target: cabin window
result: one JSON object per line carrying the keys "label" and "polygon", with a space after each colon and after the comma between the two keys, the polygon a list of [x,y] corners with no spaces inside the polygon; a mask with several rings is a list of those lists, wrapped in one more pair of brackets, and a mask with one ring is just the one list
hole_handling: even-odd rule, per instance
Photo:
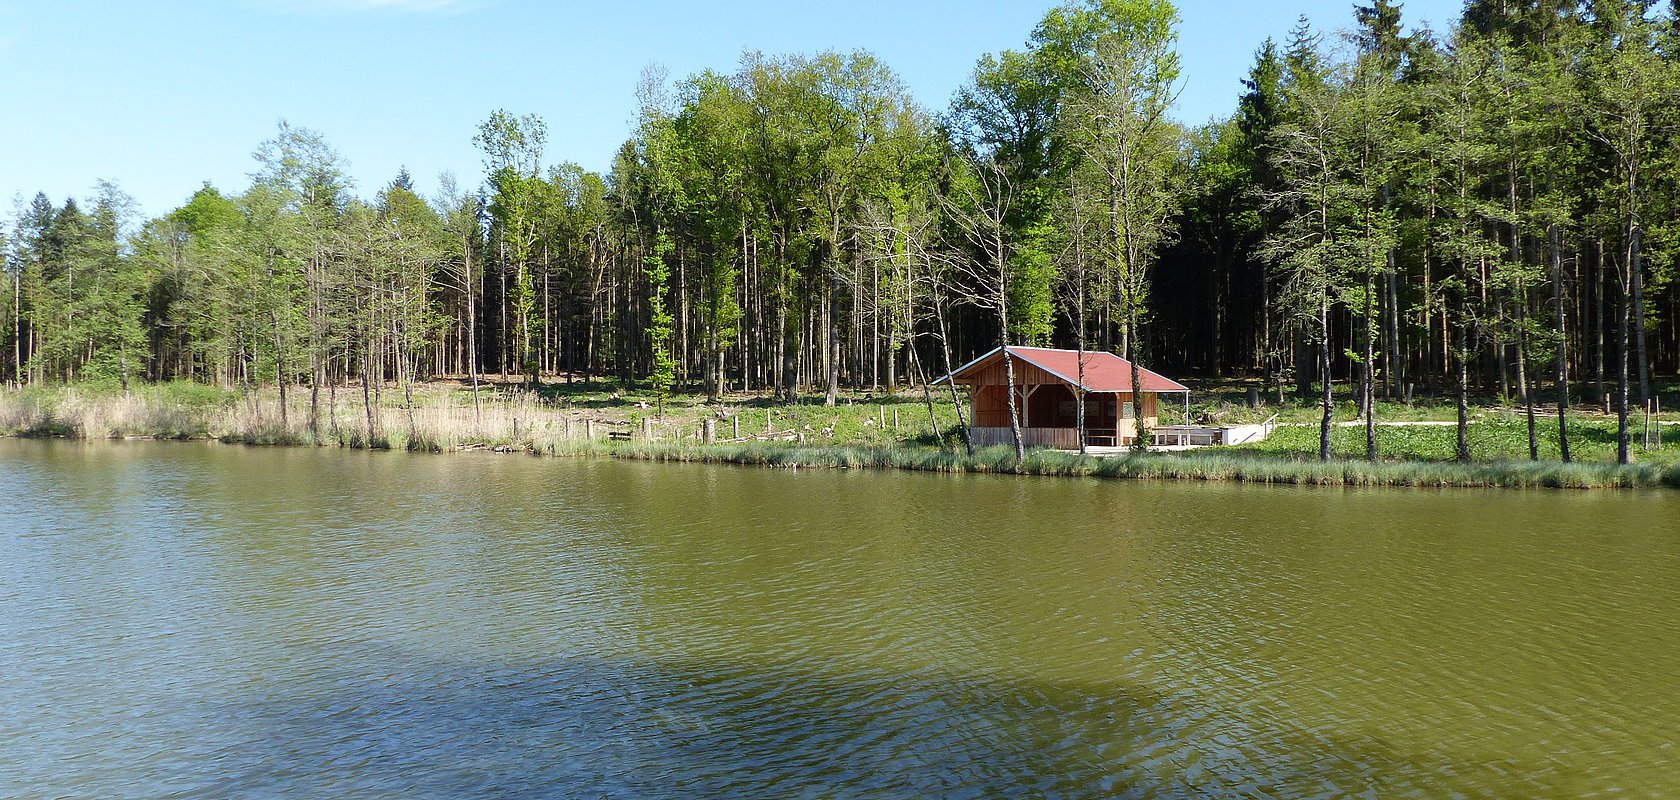
{"label": "cabin window", "polygon": [[[1112,401],[1095,398],[1086,398],[1085,403],[1085,412],[1088,417],[1095,417],[1102,416],[1105,410],[1112,411]],[[1060,400],[1058,407],[1058,413],[1065,418],[1072,418],[1076,416],[1078,408],[1075,400]]]}
{"label": "cabin window", "polygon": [[1134,418],[1134,406],[1132,401],[1127,401],[1123,403],[1122,410],[1122,419],[1129,419]]}

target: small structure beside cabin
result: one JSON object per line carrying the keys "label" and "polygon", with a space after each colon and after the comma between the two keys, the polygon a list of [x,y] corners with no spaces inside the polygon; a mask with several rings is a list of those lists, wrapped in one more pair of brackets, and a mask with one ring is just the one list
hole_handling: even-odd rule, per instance
{"label": "small structure beside cabin", "polygon": [[[1137,416],[1141,415],[1147,428],[1158,426],[1160,395],[1182,395],[1187,404],[1189,388],[1150,370],[1139,368],[1139,389],[1133,391],[1131,362],[1109,352],[1083,352],[1083,372],[1079,351],[1011,346],[1006,351],[1014,363],[1014,387],[1024,445],[1072,450],[1080,449],[1076,402],[1085,402],[1085,444],[1096,447],[1129,446],[1137,436]],[[944,378],[969,389],[972,437],[976,445],[1012,443],[1008,393],[1010,384],[1004,349],[1000,347],[966,364]]]}

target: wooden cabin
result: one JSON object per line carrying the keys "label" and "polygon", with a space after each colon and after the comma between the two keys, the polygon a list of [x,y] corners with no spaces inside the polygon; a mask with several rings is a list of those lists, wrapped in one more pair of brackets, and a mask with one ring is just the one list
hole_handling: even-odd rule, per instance
{"label": "wooden cabin", "polygon": [[[1076,402],[1085,402],[1085,437],[1087,446],[1129,446],[1137,436],[1137,416],[1140,412],[1146,427],[1157,426],[1161,395],[1182,395],[1186,403],[1190,389],[1157,373],[1140,368],[1141,391],[1132,390],[1132,363],[1110,352],[1084,352],[1082,376],[1079,351],[1011,346],[1006,349],[1014,369],[1014,387],[1024,445],[1074,450],[1080,447]],[[1012,443],[1008,398],[1008,369],[1004,348],[998,348],[964,365],[943,379],[968,388],[973,441],[978,445]]]}

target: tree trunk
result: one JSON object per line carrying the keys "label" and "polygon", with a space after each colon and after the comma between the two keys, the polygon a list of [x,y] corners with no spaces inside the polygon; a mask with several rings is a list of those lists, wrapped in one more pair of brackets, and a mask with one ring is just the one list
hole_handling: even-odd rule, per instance
{"label": "tree trunk", "polygon": [[1636,226],[1630,226],[1630,255],[1628,268],[1630,273],[1632,292],[1632,306],[1631,311],[1639,387],[1639,398],[1642,409],[1648,407],[1652,397],[1650,373],[1650,362],[1647,343],[1645,305],[1644,301],[1642,255],[1642,229]]}
{"label": "tree trunk", "polygon": [[283,341],[278,310],[270,310],[274,326],[274,338],[276,350],[276,368],[279,396],[281,427],[283,434],[289,435],[289,422],[287,386]]}
{"label": "tree trunk", "polygon": [[1400,312],[1396,282],[1396,267],[1394,250],[1390,249],[1387,256],[1387,269],[1385,273],[1385,288],[1389,313],[1388,318],[1389,334],[1387,338],[1387,351],[1385,362],[1388,368],[1390,391],[1390,399],[1408,399],[1405,381],[1407,375],[1400,324]]}
{"label": "tree trunk", "polygon": [[1618,464],[1630,464],[1629,399],[1629,307],[1630,279],[1628,265],[1624,264],[1621,285],[1618,292],[1617,314],[1618,320],[1616,365],[1618,374],[1616,411],[1617,415],[1617,442]]}
{"label": "tree trunk", "polygon": [[376,440],[376,424],[371,392],[372,372],[368,353],[363,353],[362,387],[367,429],[367,447],[374,447]]}
{"label": "tree trunk", "polygon": [[1127,300],[1126,339],[1127,357],[1131,367],[1131,381],[1134,427],[1134,449],[1141,451],[1148,449],[1151,436],[1149,428],[1145,425],[1142,406],[1143,392],[1141,385],[1141,371],[1136,352],[1136,304],[1131,300]]}
{"label": "tree trunk", "polygon": [[[1016,399],[1016,392],[1014,359],[1006,343],[1003,349],[1008,384],[1007,391],[1009,417],[1012,439],[1015,451],[1017,466],[1024,458],[1024,446],[1020,422],[1019,408]],[[1008,330],[1005,324],[1004,331]]]}
{"label": "tree trunk", "polygon": [[1378,446],[1374,404],[1375,396],[1375,339],[1377,322],[1374,298],[1376,289],[1374,272],[1368,261],[1365,272],[1364,347],[1364,377],[1361,402],[1364,407],[1366,450],[1367,460],[1374,462],[1378,460]]}
{"label": "tree trunk", "polygon": [[1524,407],[1527,431],[1529,455],[1531,461],[1539,461],[1536,416],[1527,372],[1528,350],[1527,310],[1528,302],[1526,289],[1519,280],[1517,288],[1518,295],[1515,299],[1518,313],[1516,364],[1519,398]]}
{"label": "tree trunk", "polygon": [[1074,392],[1076,404],[1076,421],[1079,450],[1082,455],[1088,452],[1086,437],[1085,353],[1084,306],[1084,287],[1082,282],[1077,289],[1080,299],[1076,302],[1078,318],[1076,322],[1078,329],[1076,338],[1077,346],[1077,377],[1078,385]]}
{"label": "tree trunk", "polygon": [[924,401],[930,421],[930,429],[936,441],[943,449],[943,436],[940,432],[930,383],[920,361],[915,344],[915,338],[912,333],[909,348],[909,357],[917,381],[921,386],[924,396]]}
{"label": "tree trunk", "polygon": [[[1456,410],[1457,458],[1460,463],[1469,463],[1472,459],[1468,434],[1468,366],[1470,352],[1468,311],[1464,307],[1468,302],[1466,298],[1460,297],[1459,320],[1453,330],[1457,340],[1456,345],[1457,377]],[[1461,287],[1459,291],[1464,292],[1467,288]]]}
{"label": "tree trunk", "polygon": [[1569,406],[1569,393],[1567,375],[1568,338],[1566,330],[1566,295],[1562,265],[1561,244],[1557,224],[1553,223],[1547,228],[1550,242],[1554,301],[1558,342],[1554,365],[1554,379],[1556,394],[1560,449],[1562,461],[1568,464],[1571,460],[1566,412]]}
{"label": "tree trunk", "polygon": [[1332,444],[1333,388],[1331,374],[1331,351],[1329,317],[1329,300],[1327,295],[1321,299],[1319,318],[1320,330],[1319,353],[1319,365],[1321,388],[1321,409],[1319,457],[1323,462],[1332,458]]}
{"label": "tree trunk", "polygon": [[14,273],[14,322],[15,326],[14,351],[14,380],[21,386],[25,381],[22,352],[25,333],[25,325],[21,310],[21,271]]}
{"label": "tree trunk", "polygon": [[841,349],[837,323],[836,302],[838,277],[830,278],[825,290],[823,330],[821,340],[824,350],[825,378],[827,383],[824,406],[833,408],[837,402]]}
{"label": "tree trunk", "polygon": [[942,302],[937,293],[933,300],[936,321],[938,325],[942,357],[946,368],[947,384],[958,422],[958,430],[967,455],[971,458],[975,455],[972,437],[960,398],[957,392],[954,380],[949,380],[954,371]]}
{"label": "tree trunk", "polygon": [[1595,364],[1594,375],[1594,406],[1602,403],[1605,414],[1611,411],[1608,394],[1605,387],[1607,345],[1605,319],[1608,304],[1605,293],[1608,282],[1604,264],[1604,243],[1601,237],[1596,242],[1594,309],[1595,336],[1594,351]]}

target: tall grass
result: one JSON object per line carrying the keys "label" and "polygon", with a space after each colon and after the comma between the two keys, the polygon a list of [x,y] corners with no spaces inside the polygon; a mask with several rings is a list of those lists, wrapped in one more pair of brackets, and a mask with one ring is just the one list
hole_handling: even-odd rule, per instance
{"label": "tall grass", "polygon": [[704,445],[691,443],[637,442],[616,445],[598,442],[550,441],[538,451],[556,455],[603,456],[640,460],[739,464],[786,468],[855,468],[1099,478],[1252,482],[1274,484],[1379,487],[1627,488],[1656,487],[1680,488],[1680,466],[1647,464],[1628,465],[1548,462],[1494,462],[1470,464],[1419,462],[1310,461],[1211,451],[1183,453],[1144,453],[1100,458],[1062,451],[1032,450],[1019,464],[1008,447],[984,448],[973,455],[927,447],[808,446],[793,444]]}
{"label": "tall grass", "polygon": [[30,436],[61,436],[92,439],[121,438],[202,438],[209,435],[210,412],[204,407],[181,402],[166,389],[149,387],[142,391],[114,394],[72,388],[57,390],[39,388],[0,392],[0,434]]}

